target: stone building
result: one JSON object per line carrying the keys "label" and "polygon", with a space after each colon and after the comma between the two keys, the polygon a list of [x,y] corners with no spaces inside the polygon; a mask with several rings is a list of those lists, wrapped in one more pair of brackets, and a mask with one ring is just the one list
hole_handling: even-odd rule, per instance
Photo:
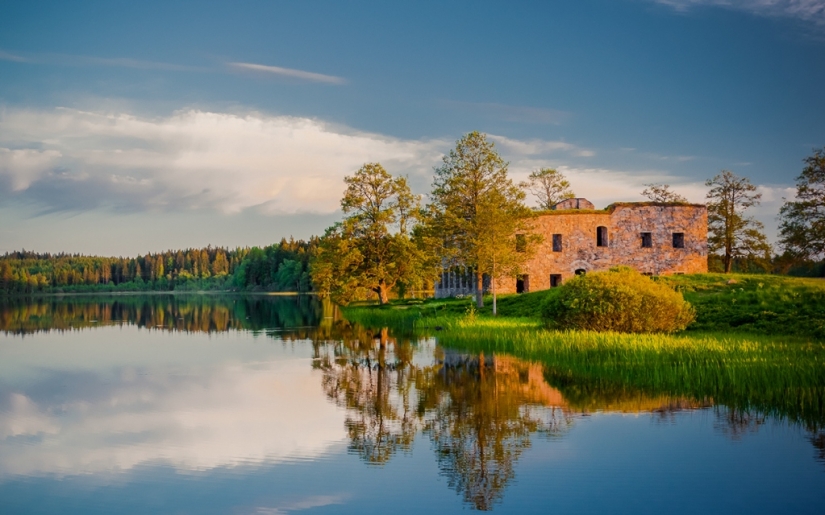
{"label": "stone building", "polygon": [[[705,205],[666,203],[615,203],[602,210],[595,210],[587,199],[568,199],[556,205],[553,210],[536,213],[533,219],[533,232],[540,234],[543,239],[525,266],[524,274],[519,277],[500,277],[496,282],[496,292],[501,293],[516,293],[541,290],[557,286],[577,274],[604,270],[621,265],[629,266],[645,274],[654,275],[707,272],[707,211]],[[466,269],[454,269],[443,273],[435,291],[436,297],[473,294],[475,290],[475,282]],[[490,289],[491,284],[488,278],[484,285],[485,292]]]}

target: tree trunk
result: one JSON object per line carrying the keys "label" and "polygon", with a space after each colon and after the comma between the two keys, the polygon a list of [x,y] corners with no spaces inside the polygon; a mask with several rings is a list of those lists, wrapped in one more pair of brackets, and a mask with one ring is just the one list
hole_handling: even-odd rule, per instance
{"label": "tree trunk", "polygon": [[493,262],[493,275],[491,279],[492,299],[492,312],[493,316],[497,316],[497,305],[496,284],[496,280],[497,276],[496,273],[496,269],[495,256]]}
{"label": "tree trunk", "polygon": [[726,253],[723,260],[724,264],[724,272],[727,273],[731,273],[732,269],[732,258],[730,254],[731,253],[726,252]]}
{"label": "tree trunk", "polygon": [[380,281],[375,291],[378,293],[379,301],[380,305],[384,305],[389,302],[388,295],[388,287],[384,281]]}
{"label": "tree trunk", "polygon": [[483,308],[483,274],[479,272],[476,274],[477,284],[476,299],[476,303],[478,308]]}

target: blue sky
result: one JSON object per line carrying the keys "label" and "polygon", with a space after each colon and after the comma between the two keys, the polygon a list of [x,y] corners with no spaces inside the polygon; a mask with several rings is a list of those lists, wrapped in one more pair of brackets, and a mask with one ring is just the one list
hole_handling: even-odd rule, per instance
{"label": "blue sky", "polygon": [[265,245],[286,236],[318,235],[335,220],[344,177],[368,161],[381,161],[392,173],[407,174],[418,193],[426,194],[439,159],[466,131],[488,132],[518,180],[539,166],[557,166],[569,176],[577,194],[603,206],[616,200],[639,200],[645,182],[667,182],[694,201],[704,201],[704,180],[727,168],[750,178],[764,193],[763,205],[754,212],[773,237],[781,198],[790,195],[803,158],[825,143],[825,0],[578,0],[574,2],[297,2],[173,3],[164,2],[4,3],[0,6],[0,252],[20,249],[126,255],[199,245]]}

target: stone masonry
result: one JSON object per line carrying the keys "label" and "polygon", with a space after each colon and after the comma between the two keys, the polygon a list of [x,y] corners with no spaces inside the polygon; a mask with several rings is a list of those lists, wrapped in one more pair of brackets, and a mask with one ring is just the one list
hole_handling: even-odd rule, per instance
{"label": "stone masonry", "polygon": [[[533,231],[541,235],[543,239],[526,265],[524,276],[498,278],[495,289],[499,293],[511,293],[541,290],[560,285],[578,273],[603,271],[615,266],[626,265],[648,275],[707,272],[707,211],[705,205],[660,203],[616,203],[603,210],[594,210],[586,199],[569,199],[557,205],[554,210],[537,213],[533,219]],[[472,281],[453,272],[445,272],[436,287],[436,297],[442,297],[473,293]]]}

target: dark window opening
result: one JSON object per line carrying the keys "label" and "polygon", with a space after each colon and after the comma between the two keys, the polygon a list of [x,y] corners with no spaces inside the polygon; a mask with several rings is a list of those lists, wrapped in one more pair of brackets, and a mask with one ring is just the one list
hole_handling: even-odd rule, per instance
{"label": "dark window opening", "polygon": [[596,243],[597,247],[608,247],[608,234],[607,227],[599,226],[596,233]]}
{"label": "dark window opening", "polygon": [[516,285],[516,293],[525,293],[529,292],[529,276],[525,275],[517,276]]}
{"label": "dark window opening", "polygon": [[684,248],[684,233],[678,232],[680,233],[673,233],[672,238],[673,248]]}
{"label": "dark window opening", "polygon": [[584,269],[576,269],[575,271],[575,275],[584,275],[586,274],[586,270]]}
{"label": "dark window opening", "polygon": [[551,274],[550,277],[550,286],[551,288],[560,286],[562,282],[562,278],[561,274]]}
{"label": "dark window opening", "polygon": [[552,238],[553,244],[553,252],[561,252],[562,250],[562,235],[560,234],[553,234]]}
{"label": "dark window opening", "polygon": [[516,244],[516,251],[519,252],[525,252],[526,250],[526,239],[524,234],[515,234],[516,240],[515,239]]}
{"label": "dark window opening", "polygon": [[648,232],[645,232],[641,233],[641,246],[644,248],[648,248],[652,247],[652,233]]}

